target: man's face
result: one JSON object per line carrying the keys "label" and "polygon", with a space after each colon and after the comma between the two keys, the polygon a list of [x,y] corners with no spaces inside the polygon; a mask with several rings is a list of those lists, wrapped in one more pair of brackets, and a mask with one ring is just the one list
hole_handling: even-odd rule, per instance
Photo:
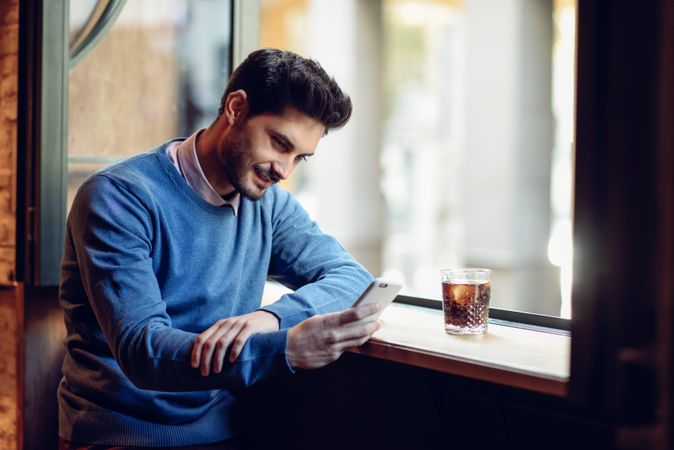
{"label": "man's face", "polygon": [[233,187],[242,195],[253,200],[259,199],[271,185],[289,176],[300,161],[312,156],[324,131],[324,126],[319,122],[292,108],[288,108],[279,115],[267,113],[248,118],[233,128],[231,134],[220,142],[218,153],[225,175]]}

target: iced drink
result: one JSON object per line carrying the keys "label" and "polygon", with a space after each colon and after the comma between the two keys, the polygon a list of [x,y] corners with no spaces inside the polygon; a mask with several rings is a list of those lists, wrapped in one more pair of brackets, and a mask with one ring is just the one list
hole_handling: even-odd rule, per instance
{"label": "iced drink", "polygon": [[445,331],[451,334],[482,334],[487,331],[491,284],[490,278],[491,272],[487,269],[463,269],[454,271],[442,271],[443,277],[442,288]]}

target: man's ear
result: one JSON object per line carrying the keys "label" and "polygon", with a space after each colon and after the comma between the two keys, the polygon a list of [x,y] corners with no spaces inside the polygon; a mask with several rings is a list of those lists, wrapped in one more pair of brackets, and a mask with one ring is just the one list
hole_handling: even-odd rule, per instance
{"label": "man's ear", "polygon": [[225,103],[224,113],[228,124],[233,125],[245,118],[248,112],[248,103],[246,91],[239,89],[228,94]]}

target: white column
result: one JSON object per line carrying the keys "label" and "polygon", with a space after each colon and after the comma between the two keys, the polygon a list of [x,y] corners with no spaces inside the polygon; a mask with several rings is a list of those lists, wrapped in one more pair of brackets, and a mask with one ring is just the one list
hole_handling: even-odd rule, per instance
{"label": "white column", "polygon": [[463,170],[456,175],[464,178],[465,251],[467,264],[496,268],[493,292],[494,306],[547,313],[558,315],[560,306],[558,272],[547,260],[547,246],[550,230],[550,163],[553,144],[553,121],[551,101],[551,57],[553,29],[551,0],[466,0],[467,37],[466,110],[467,141]]}
{"label": "white column", "polygon": [[318,147],[317,154],[307,166],[310,191],[317,195],[311,209],[323,230],[337,237],[348,250],[376,276],[381,270],[381,247],[383,204],[379,183],[380,173],[379,163],[381,106],[381,1],[311,0],[309,4],[309,56],[319,61],[324,68],[351,97],[354,109],[352,117],[347,126],[324,137]]}

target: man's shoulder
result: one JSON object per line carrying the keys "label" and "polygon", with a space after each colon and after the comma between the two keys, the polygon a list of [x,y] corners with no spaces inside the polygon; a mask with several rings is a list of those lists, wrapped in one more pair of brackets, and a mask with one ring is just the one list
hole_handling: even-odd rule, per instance
{"label": "man's shoulder", "polygon": [[287,191],[277,184],[273,184],[267,191],[258,201],[245,199],[245,201],[250,201],[259,205],[263,209],[270,209],[272,210],[285,207],[289,202],[295,201],[291,193]]}
{"label": "man's shoulder", "polygon": [[102,169],[93,175],[103,175],[121,180],[127,177],[138,178],[152,178],[164,170],[164,165],[162,162],[162,156],[168,160],[168,158],[162,150],[163,146],[151,150],[128,157]]}
{"label": "man's shoulder", "polygon": [[268,190],[263,199],[267,199],[271,203],[279,201],[283,201],[293,196],[291,193],[284,189],[278,184],[273,184]]}
{"label": "man's shoulder", "polygon": [[258,202],[261,209],[268,212],[273,222],[277,223],[281,222],[285,222],[289,219],[293,220],[308,219],[308,214],[299,200],[295,198],[293,194],[282,187],[278,185],[273,185]]}
{"label": "man's shoulder", "polygon": [[120,189],[140,194],[150,195],[159,193],[162,187],[171,184],[170,176],[171,164],[165,152],[165,144],[156,148],[121,160],[92,174],[81,186],[79,190],[97,190],[111,188]]}
{"label": "man's shoulder", "polygon": [[102,175],[122,181],[126,178],[137,179],[154,179],[159,175],[165,173],[172,164],[167,154],[167,149],[172,140],[151,149],[122,159],[100,170],[92,175],[92,177]]}

